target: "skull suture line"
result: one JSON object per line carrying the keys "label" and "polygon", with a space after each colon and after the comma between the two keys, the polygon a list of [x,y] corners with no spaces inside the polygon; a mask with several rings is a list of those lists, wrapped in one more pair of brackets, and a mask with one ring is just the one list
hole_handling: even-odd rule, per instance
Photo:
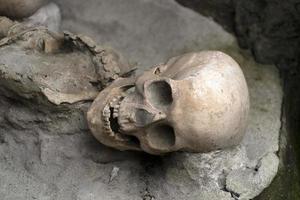
{"label": "skull suture line", "polygon": [[166,64],[157,66],[135,78],[118,79],[100,93],[93,103],[87,115],[90,129],[95,137],[104,144],[122,150],[141,150],[153,154],[162,154],[175,151],[206,152],[233,146],[238,144],[244,136],[249,106],[249,99],[247,85],[243,74],[238,64],[229,56],[223,53],[215,51],[205,51],[196,53],[190,53],[170,59]]}

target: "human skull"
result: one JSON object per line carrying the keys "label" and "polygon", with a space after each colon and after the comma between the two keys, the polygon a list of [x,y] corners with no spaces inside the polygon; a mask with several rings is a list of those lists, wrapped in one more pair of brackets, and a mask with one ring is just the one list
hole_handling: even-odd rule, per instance
{"label": "human skull", "polygon": [[35,12],[41,7],[50,1],[48,0],[0,0],[0,15],[2,16],[6,16],[11,18],[18,19],[25,18],[31,16]]}
{"label": "human skull", "polygon": [[135,78],[118,79],[100,93],[93,103],[87,115],[89,126],[94,136],[104,144],[122,150],[138,150],[157,155],[175,151],[206,152],[236,145],[241,141],[245,132],[247,118],[249,107],[249,98],[247,86],[244,76],[239,66],[230,56],[218,51],[204,51],[195,53],[190,53],[170,59],[167,63],[157,66]]}

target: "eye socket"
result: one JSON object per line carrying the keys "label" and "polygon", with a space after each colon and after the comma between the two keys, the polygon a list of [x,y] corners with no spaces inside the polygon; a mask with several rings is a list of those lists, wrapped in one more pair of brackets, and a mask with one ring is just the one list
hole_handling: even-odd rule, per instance
{"label": "eye socket", "polygon": [[170,87],[169,83],[163,80],[159,80],[161,81],[156,81],[151,83],[147,88],[147,95],[148,99],[152,105],[153,106],[157,108],[163,108],[169,105],[173,102],[172,92],[172,88]]}
{"label": "eye socket", "polygon": [[163,150],[167,150],[173,146],[174,144],[175,146],[175,134],[174,129],[170,126],[165,124],[161,124],[156,126],[155,126],[148,129],[147,132],[147,138],[149,142],[150,145],[154,148]]}

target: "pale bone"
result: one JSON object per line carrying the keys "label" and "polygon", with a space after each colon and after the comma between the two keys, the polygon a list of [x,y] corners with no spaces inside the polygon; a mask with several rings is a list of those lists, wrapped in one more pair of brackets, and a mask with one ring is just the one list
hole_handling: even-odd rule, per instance
{"label": "pale bone", "polygon": [[89,126],[94,136],[103,144],[122,150],[136,150],[143,151],[153,154],[163,154],[175,151],[206,152],[234,146],[240,144],[245,132],[249,107],[249,98],[247,85],[243,73],[238,64],[229,56],[219,51],[205,51],[194,53],[190,53],[170,59],[167,63],[154,67],[136,78],[118,79],[100,93],[93,103],[87,115]]}
{"label": "pale bone", "polygon": [[48,0],[0,0],[0,16],[5,16],[13,19],[17,19],[23,21],[26,25],[31,26],[41,26],[41,25],[46,27],[50,30],[55,32],[59,31],[60,27],[61,20],[61,16],[59,7],[54,3],[48,3]]}
{"label": "pale bone", "polygon": [[61,15],[59,7],[55,4],[54,3],[50,3],[42,7],[38,10],[31,16],[24,20],[28,25],[33,26],[42,26],[40,25],[47,27],[50,31],[57,32],[60,30],[61,19]]}
{"label": "pale bone", "polygon": [[[48,101],[56,105],[77,103],[85,101],[91,101],[95,99],[99,92],[106,86],[119,77],[128,76],[134,73],[134,69],[128,63],[125,58],[110,48],[106,48],[97,44],[90,38],[84,35],[76,35],[69,32],[57,33],[50,31],[45,27],[29,27],[24,23],[20,23],[0,16],[0,48],[3,55],[6,55],[2,59],[0,65],[0,78],[5,79],[8,84],[2,86],[19,94],[23,94],[25,98],[34,98],[38,93],[42,93]],[[24,74],[20,73],[15,73],[9,69],[16,65],[24,70]],[[19,81],[18,76],[24,77],[25,81]],[[39,73],[30,74],[31,71],[38,71]],[[20,61],[16,63],[16,57]],[[34,88],[34,92],[29,92]],[[7,80],[16,80],[12,82]]]}
{"label": "pale bone", "polygon": [[0,16],[6,16],[15,19],[19,19],[28,17],[35,13],[36,11],[44,5],[50,1],[47,0],[0,0]]}

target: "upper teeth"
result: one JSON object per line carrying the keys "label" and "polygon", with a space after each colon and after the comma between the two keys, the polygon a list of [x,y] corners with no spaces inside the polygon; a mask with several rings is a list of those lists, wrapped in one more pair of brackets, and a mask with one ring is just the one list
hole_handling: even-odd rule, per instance
{"label": "upper teeth", "polygon": [[[113,136],[114,138],[119,140],[123,138],[117,136],[119,135],[119,134],[112,131],[110,123],[110,122],[111,113],[112,115],[113,118],[117,118],[119,115],[119,110],[121,102],[124,96],[125,95],[121,95],[114,97],[104,108],[102,113],[104,125],[104,130],[102,130],[110,136]],[[113,111],[113,113],[112,114],[111,112],[111,108]]]}
{"label": "upper teeth", "polygon": [[120,106],[116,107],[115,106],[113,114],[113,118],[117,118],[119,115],[119,107]]}

